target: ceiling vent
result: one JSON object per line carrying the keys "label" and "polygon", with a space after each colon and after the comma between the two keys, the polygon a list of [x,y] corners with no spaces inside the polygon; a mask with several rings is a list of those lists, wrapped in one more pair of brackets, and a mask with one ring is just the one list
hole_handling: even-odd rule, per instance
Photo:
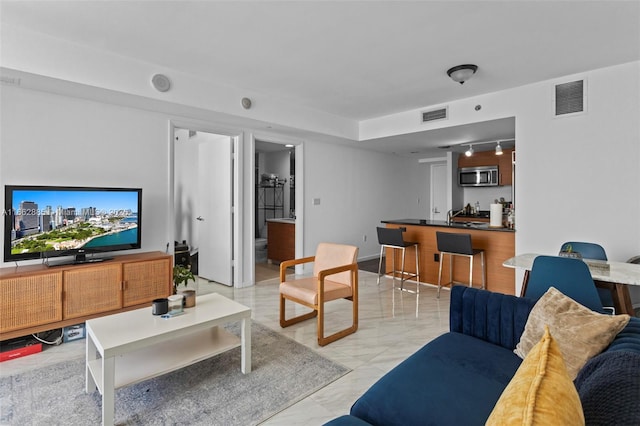
{"label": "ceiling vent", "polygon": [[443,120],[448,118],[448,107],[438,109],[429,111],[424,111],[420,114],[422,114],[422,123],[435,121],[439,120]]}
{"label": "ceiling vent", "polygon": [[585,81],[583,80],[574,81],[555,85],[555,116],[563,116],[568,114],[572,114],[585,112]]}

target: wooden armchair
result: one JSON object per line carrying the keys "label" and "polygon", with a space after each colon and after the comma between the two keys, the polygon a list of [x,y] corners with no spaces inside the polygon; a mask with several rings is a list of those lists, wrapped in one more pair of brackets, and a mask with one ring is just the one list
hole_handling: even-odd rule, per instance
{"label": "wooden armchair", "polygon": [[[320,243],[314,256],[286,261],[280,264],[280,324],[282,328],[317,316],[317,336],[319,345],[323,346],[355,332],[358,326],[358,269],[357,258],[358,250],[357,246],[327,243]],[[353,322],[351,326],[326,337],[324,335],[324,303],[343,298],[352,301]],[[313,277],[286,280],[286,269],[292,265],[314,262]],[[312,308],[312,312],[285,320],[285,299]]]}

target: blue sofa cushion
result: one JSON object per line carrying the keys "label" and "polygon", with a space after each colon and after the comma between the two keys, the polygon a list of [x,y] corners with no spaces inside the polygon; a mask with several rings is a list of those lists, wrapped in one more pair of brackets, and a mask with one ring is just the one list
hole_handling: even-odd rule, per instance
{"label": "blue sofa cushion", "polygon": [[371,424],[388,426],[397,425],[483,425],[500,395],[514,374],[522,360],[510,350],[461,333],[449,332],[433,340],[384,376],[367,391],[351,408],[351,414]]}
{"label": "blue sofa cushion", "polygon": [[640,353],[626,350],[614,350],[604,352],[588,361],[578,375],[574,382],[581,400],[586,425],[640,425]]}

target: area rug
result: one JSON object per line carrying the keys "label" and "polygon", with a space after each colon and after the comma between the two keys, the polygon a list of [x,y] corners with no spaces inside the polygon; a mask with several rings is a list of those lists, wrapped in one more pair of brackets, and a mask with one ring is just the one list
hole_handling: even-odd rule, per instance
{"label": "area rug", "polygon": [[[253,321],[252,328],[252,372],[246,375],[240,372],[240,347],[174,372],[143,382],[116,390],[115,419],[117,425],[256,425],[344,375],[350,370],[327,359],[310,349]],[[0,425],[99,425],[101,421],[101,395],[96,391],[91,394],[85,394],[84,359],[76,359],[0,379]],[[230,326],[227,330],[239,334],[239,326]]]}

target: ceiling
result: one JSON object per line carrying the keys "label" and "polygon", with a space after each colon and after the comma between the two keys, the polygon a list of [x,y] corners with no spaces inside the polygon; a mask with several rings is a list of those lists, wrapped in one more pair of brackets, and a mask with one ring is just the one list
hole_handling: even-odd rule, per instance
{"label": "ceiling", "polygon": [[[640,1],[279,1],[18,1],[1,0],[1,22],[158,65],[160,69],[174,69],[217,84],[240,88],[302,106],[358,121],[502,90],[544,80],[640,59]],[[394,138],[394,145],[385,140],[359,142],[364,146],[389,152],[396,150],[406,153],[431,150],[443,142],[459,140],[460,135],[441,131],[432,137],[420,134]],[[447,68],[464,63],[478,64],[478,72],[464,86],[454,82],[446,75]],[[473,140],[512,138],[503,127],[496,127],[495,135],[481,125],[475,135],[473,126],[456,130]]]}

